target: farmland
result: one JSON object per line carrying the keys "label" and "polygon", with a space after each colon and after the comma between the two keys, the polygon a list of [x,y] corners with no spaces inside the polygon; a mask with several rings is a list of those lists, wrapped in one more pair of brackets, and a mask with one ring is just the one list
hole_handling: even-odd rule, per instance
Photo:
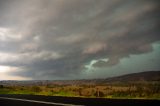
{"label": "farmland", "polygon": [[[154,80],[152,80],[151,76],[149,81],[144,79],[146,78],[141,76],[141,79],[143,78],[143,80],[139,80],[136,80],[136,78],[134,74],[135,81],[130,80],[122,81],[125,77],[125,76],[108,79],[104,79],[84,80],[74,80],[54,81],[48,81],[50,80],[42,81],[1,81],[0,84],[0,94],[19,94],[36,95],[55,96],[62,96],[73,97],[92,98],[108,98],[127,99],[160,99],[160,85],[159,76],[156,80],[155,77],[156,77],[154,74]],[[130,77],[134,75],[128,75],[130,76],[126,78],[132,78]],[[156,73],[157,77],[160,75]],[[146,72],[143,76],[145,75],[146,77]]]}

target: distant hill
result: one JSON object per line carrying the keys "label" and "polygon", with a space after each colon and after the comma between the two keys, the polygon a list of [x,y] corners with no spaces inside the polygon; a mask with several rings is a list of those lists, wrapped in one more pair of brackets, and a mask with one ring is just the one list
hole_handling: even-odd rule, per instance
{"label": "distant hill", "polygon": [[91,85],[104,84],[118,82],[123,82],[121,83],[130,82],[147,81],[160,81],[160,71],[149,71],[145,72],[135,73],[119,76],[110,78],[102,79],[90,79],[74,80],[37,80],[23,81],[9,80],[0,81],[0,85],[20,85],[25,86],[42,85],[46,86],[49,85],[85,85],[83,84]]}
{"label": "distant hill", "polygon": [[135,73],[119,76],[105,79],[105,82],[124,82],[139,81],[160,81],[160,71],[149,71],[145,72]]}

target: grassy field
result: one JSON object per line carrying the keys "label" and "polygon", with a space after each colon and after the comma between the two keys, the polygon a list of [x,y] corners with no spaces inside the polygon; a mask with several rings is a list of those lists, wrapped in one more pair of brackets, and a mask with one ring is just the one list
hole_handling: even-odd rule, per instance
{"label": "grassy field", "polygon": [[102,85],[104,84],[92,85],[87,84],[85,85],[52,85],[52,84],[44,86],[45,85],[41,86],[8,86],[0,85],[0,94],[22,94],[37,95],[56,96],[61,96],[80,97],[87,97],[94,98],[98,97],[105,98],[110,98],[127,99],[131,99],[129,98],[136,99],[160,99],[160,83],[158,82],[151,82],[149,83],[116,83],[108,84]]}

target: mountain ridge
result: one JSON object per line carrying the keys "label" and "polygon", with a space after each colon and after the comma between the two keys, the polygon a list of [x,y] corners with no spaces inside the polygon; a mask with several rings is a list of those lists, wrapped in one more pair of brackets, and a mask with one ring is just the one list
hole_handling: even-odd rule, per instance
{"label": "mountain ridge", "polygon": [[146,71],[144,72],[140,72],[128,74],[123,75],[109,78],[107,78],[104,80],[108,82],[113,81],[111,82],[115,81],[124,82],[128,81],[126,82],[131,81],[160,81],[160,71]]}
{"label": "mountain ridge", "polygon": [[109,78],[99,79],[88,79],[72,80],[36,80],[22,81],[10,80],[6,80],[0,81],[0,85],[25,85],[23,86],[28,85],[50,85],[48,84],[57,85],[76,85],[91,84],[91,85],[93,84],[97,85],[95,84],[104,84],[117,82],[121,82],[126,83],[128,82],[149,81],[147,82],[152,81],[160,81],[160,71],[147,71],[143,72],[127,74],[123,75]]}

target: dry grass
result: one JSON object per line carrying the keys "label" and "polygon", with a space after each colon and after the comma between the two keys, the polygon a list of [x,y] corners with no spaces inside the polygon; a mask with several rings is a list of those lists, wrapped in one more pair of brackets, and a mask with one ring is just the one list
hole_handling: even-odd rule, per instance
{"label": "dry grass", "polygon": [[86,97],[95,97],[114,98],[147,98],[160,99],[160,86],[159,82],[158,85],[152,84],[144,84],[146,85],[140,84],[130,84],[123,86],[121,84],[117,85],[112,84],[102,85],[61,85],[57,86],[57,85],[38,86],[6,86],[2,88],[0,88],[0,94],[25,94],[42,95],[57,96],[61,96]]}

